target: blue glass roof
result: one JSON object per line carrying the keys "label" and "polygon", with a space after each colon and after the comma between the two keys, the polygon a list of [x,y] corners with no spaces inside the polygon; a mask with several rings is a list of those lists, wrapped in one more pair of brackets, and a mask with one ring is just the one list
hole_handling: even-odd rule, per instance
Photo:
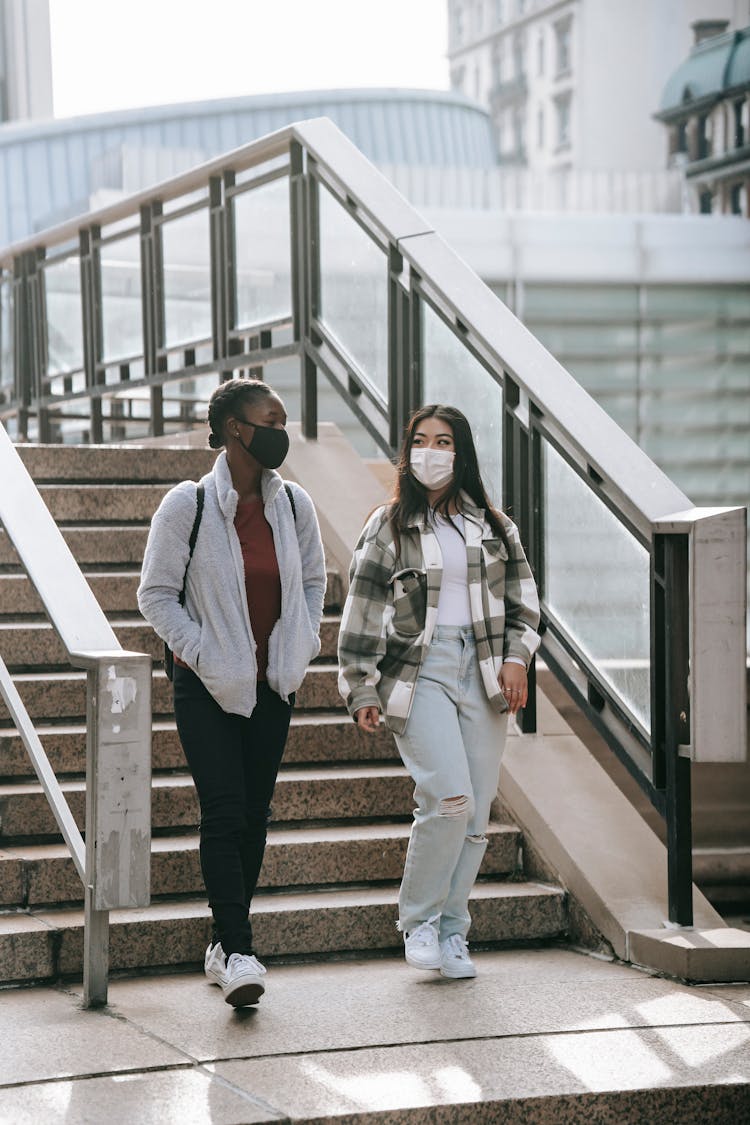
{"label": "blue glass roof", "polygon": [[138,190],[206,159],[238,147],[293,122],[328,115],[374,163],[486,169],[496,163],[489,115],[481,106],[455,92],[392,89],[318,91],[254,96],[146,108],[49,121],[0,126],[0,245],[7,245],[72,215],[87,211],[90,193],[100,187],[122,187],[121,154],[127,149],[141,182],[127,184],[127,190]]}

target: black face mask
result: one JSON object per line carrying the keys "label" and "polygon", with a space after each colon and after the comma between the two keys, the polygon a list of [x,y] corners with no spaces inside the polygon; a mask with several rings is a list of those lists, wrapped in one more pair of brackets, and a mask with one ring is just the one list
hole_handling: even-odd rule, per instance
{"label": "black face mask", "polygon": [[285,429],[254,424],[254,432],[250,442],[245,444],[238,435],[238,440],[247,453],[254,457],[262,466],[268,469],[276,469],[282,464],[288,452],[290,443],[288,434]]}

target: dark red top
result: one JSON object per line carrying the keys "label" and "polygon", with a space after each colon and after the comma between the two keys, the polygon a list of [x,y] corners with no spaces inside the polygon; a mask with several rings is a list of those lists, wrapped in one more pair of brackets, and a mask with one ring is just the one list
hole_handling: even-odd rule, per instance
{"label": "dark red top", "polygon": [[[256,645],[258,680],[265,681],[267,677],[268,645],[270,634],[281,613],[281,582],[271,527],[266,520],[261,497],[238,504],[234,525],[240,541],[244,566],[246,593],[251,626]],[[179,658],[174,656],[175,663],[186,666]]]}
{"label": "dark red top", "polygon": [[258,498],[238,504],[234,523],[240,542],[243,557],[248,607],[252,631],[257,647],[258,680],[265,680],[267,673],[269,636],[281,613],[281,582],[271,527],[265,518],[262,500]]}

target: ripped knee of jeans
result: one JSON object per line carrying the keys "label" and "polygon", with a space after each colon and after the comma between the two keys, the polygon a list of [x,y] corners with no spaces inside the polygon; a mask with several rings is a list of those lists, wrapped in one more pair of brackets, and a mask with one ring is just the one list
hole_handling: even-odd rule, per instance
{"label": "ripped knee of jeans", "polygon": [[468,815],[471,807],[469,797],[465,795],[458,796],[441,799],[438,809],[438,815],[448,817],[463,817]]}

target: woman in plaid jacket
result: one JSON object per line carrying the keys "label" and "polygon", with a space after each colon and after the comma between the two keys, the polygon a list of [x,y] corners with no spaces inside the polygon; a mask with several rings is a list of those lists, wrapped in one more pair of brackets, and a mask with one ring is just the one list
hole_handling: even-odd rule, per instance
{"label": "woman in plaid jacket", "polygon": [[404,934],[406,961],[415,968],[437,969],[448,978],[472,977],[477,973],[465,942],[470,923],[468,899],[486,849],[490,807],[496,795],[508,714],[516,714],[527,701],[527,669],[538,644],[539,607],[536,587],[514,523],[490,506],[480,475],[471,428],[465,416],[452,406],[430,405],[418,409],[409,421],[399,461],[394,499],[371,515],[355,548],[339,640],[339,689],[361,730],[375,731],[381,711],[415,784],[415,811],[399,898],[399,928]]}

